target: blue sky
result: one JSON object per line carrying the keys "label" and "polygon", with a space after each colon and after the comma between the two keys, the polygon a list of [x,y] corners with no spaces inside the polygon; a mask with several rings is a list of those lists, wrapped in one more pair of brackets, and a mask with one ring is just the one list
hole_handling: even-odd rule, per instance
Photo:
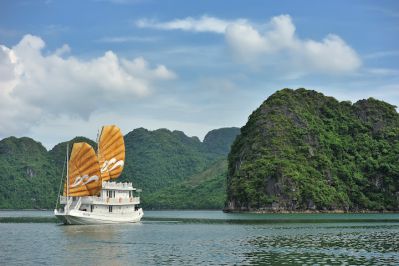
{"label": "blue sky", "polygon": [[211,129],[229,126],[243,126],[251,112],[275,91],[286,87],[293,88],[303,87],[316,90],[340,100],[356,101],[363,98],[374,97],[399,106],[399,3],[395,1],[240,1],[154,1],[148,0],[36,1],[1,1],[0,7],[0,139],[11,135],[32,137],[50,148],[57,143],[79,135],[95,138],[98,128],[104,124],[117,124],[126,133],[137,127],[152,129],[163,128],[182,130],[188,135],[202,137]]}

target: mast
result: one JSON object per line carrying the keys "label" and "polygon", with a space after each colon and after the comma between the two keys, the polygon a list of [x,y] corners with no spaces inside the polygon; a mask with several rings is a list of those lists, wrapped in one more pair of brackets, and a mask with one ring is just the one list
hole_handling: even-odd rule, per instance
{"label": "mast", "polygon": [[[100,147],[99,146],[100,143],[99,142],[103,127],[100,128],[102,129],[98,129],[96,140],[97,146],[97,155],[98,157]],[[103,181],[101,177],[101,173],[100,171],[101,185],[101,189],[103,188],[102,183]],[[101,170],[101,166],[100,164],[100,168]]]}
{"label": "mast", "polygon": [[100,131],[100,128],[97,133],[96,141],[97,145],[97,155],[99,151],[99,140],[101,133],[101,132],[103,128],[102,126]]}
{"label": "mast", "polygon": [[66,171],[67,179],[67,185],[66,183],[67,189],[67,194],[66,192],[67,198],[66,212],[67,214],[69,203],[69,141],[67,144],[67,159],[66,157],[67,163],[67,167]]}
{"label": "mast", "polygon": [[67,161],[64,161],[63,168],[61,174],[60,182],[57,199],[56,201],[55,210],[57,210],[58,204],[60,200],[61,202],[61,194],[60,196],[62,185],[64,180],[64,176],[63,176],[65,169]]}

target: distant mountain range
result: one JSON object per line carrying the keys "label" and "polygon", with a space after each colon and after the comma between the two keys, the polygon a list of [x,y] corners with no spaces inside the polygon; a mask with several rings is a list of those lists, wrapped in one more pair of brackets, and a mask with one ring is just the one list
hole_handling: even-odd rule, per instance
{"label": "distant mountain range", "polygon": [[[225,183],[227,168],[226,158],[232,143],[241,130],[237,128],[223,128],[210,131],[205,137],[203,143],[196,137],[189,137],[180,131],[170,131],[166,129],[151,131],[139,127],[125,135],[126,155],[125,169],[118,181],[128,181],[133,182],[134,186],[142,189],[142,207],[147,208],[222,208],[225,200]],[[96,148],[96,142],[83,137],[77,137],[67,142],[58,143],[49,152],[38,142],[30,138],[25,137],[21,138],[9,137],[0,141],[0,208],[10,208],[14,209],[29,208],[53,208],[55,204],[65,165],[67,143],[71,149],[73,143],[83,141],[87,142]]]}

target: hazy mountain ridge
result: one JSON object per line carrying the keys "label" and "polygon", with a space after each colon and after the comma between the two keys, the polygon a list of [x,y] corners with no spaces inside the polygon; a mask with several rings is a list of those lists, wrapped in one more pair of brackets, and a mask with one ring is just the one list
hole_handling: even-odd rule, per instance
{"label": "hazy mountain ridge", "polygon": [[210,152],[219,154],[224,156],[225,155],[229,153],[231,144],[232,144],[236,137],[236,136],[240,134],[240,128],[231,127],[229,128],[224,128],[212,130],[208,132],[204,138],[203,143],[209,151]]}

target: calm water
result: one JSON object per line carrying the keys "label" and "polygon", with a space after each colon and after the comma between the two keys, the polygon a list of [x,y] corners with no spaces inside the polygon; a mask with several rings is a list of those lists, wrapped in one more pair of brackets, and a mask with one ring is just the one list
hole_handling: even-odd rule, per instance
{"label": "calm water", "polygon": [[[0,223],[0,265],[179,265],[257,265],[261,264],[296,265],[399,265],[399,214],[328,214],[252,215],[229,214],[213,211],[146,211],[145,216],[153,219],[138,224],[122,225],[64,226],[51,223]],[[51,216],[53,212],[39,211],[0,211],[0,217],[44,217]],[[289,223],[280,221],[301,219],[316,221],[329,219],[335,221],[330,223],[307,222]],[[230,219],[243,221],[240,223],[228,223]],[[258,219],[270,220],[266,223],[260,223]],[[182,222],[181,218],[193,219]],[[157,216],[162,221],[156,221]],[[204,223],[201,219],[208,219]],[[251,223],[257,219],[258,223]]]}

